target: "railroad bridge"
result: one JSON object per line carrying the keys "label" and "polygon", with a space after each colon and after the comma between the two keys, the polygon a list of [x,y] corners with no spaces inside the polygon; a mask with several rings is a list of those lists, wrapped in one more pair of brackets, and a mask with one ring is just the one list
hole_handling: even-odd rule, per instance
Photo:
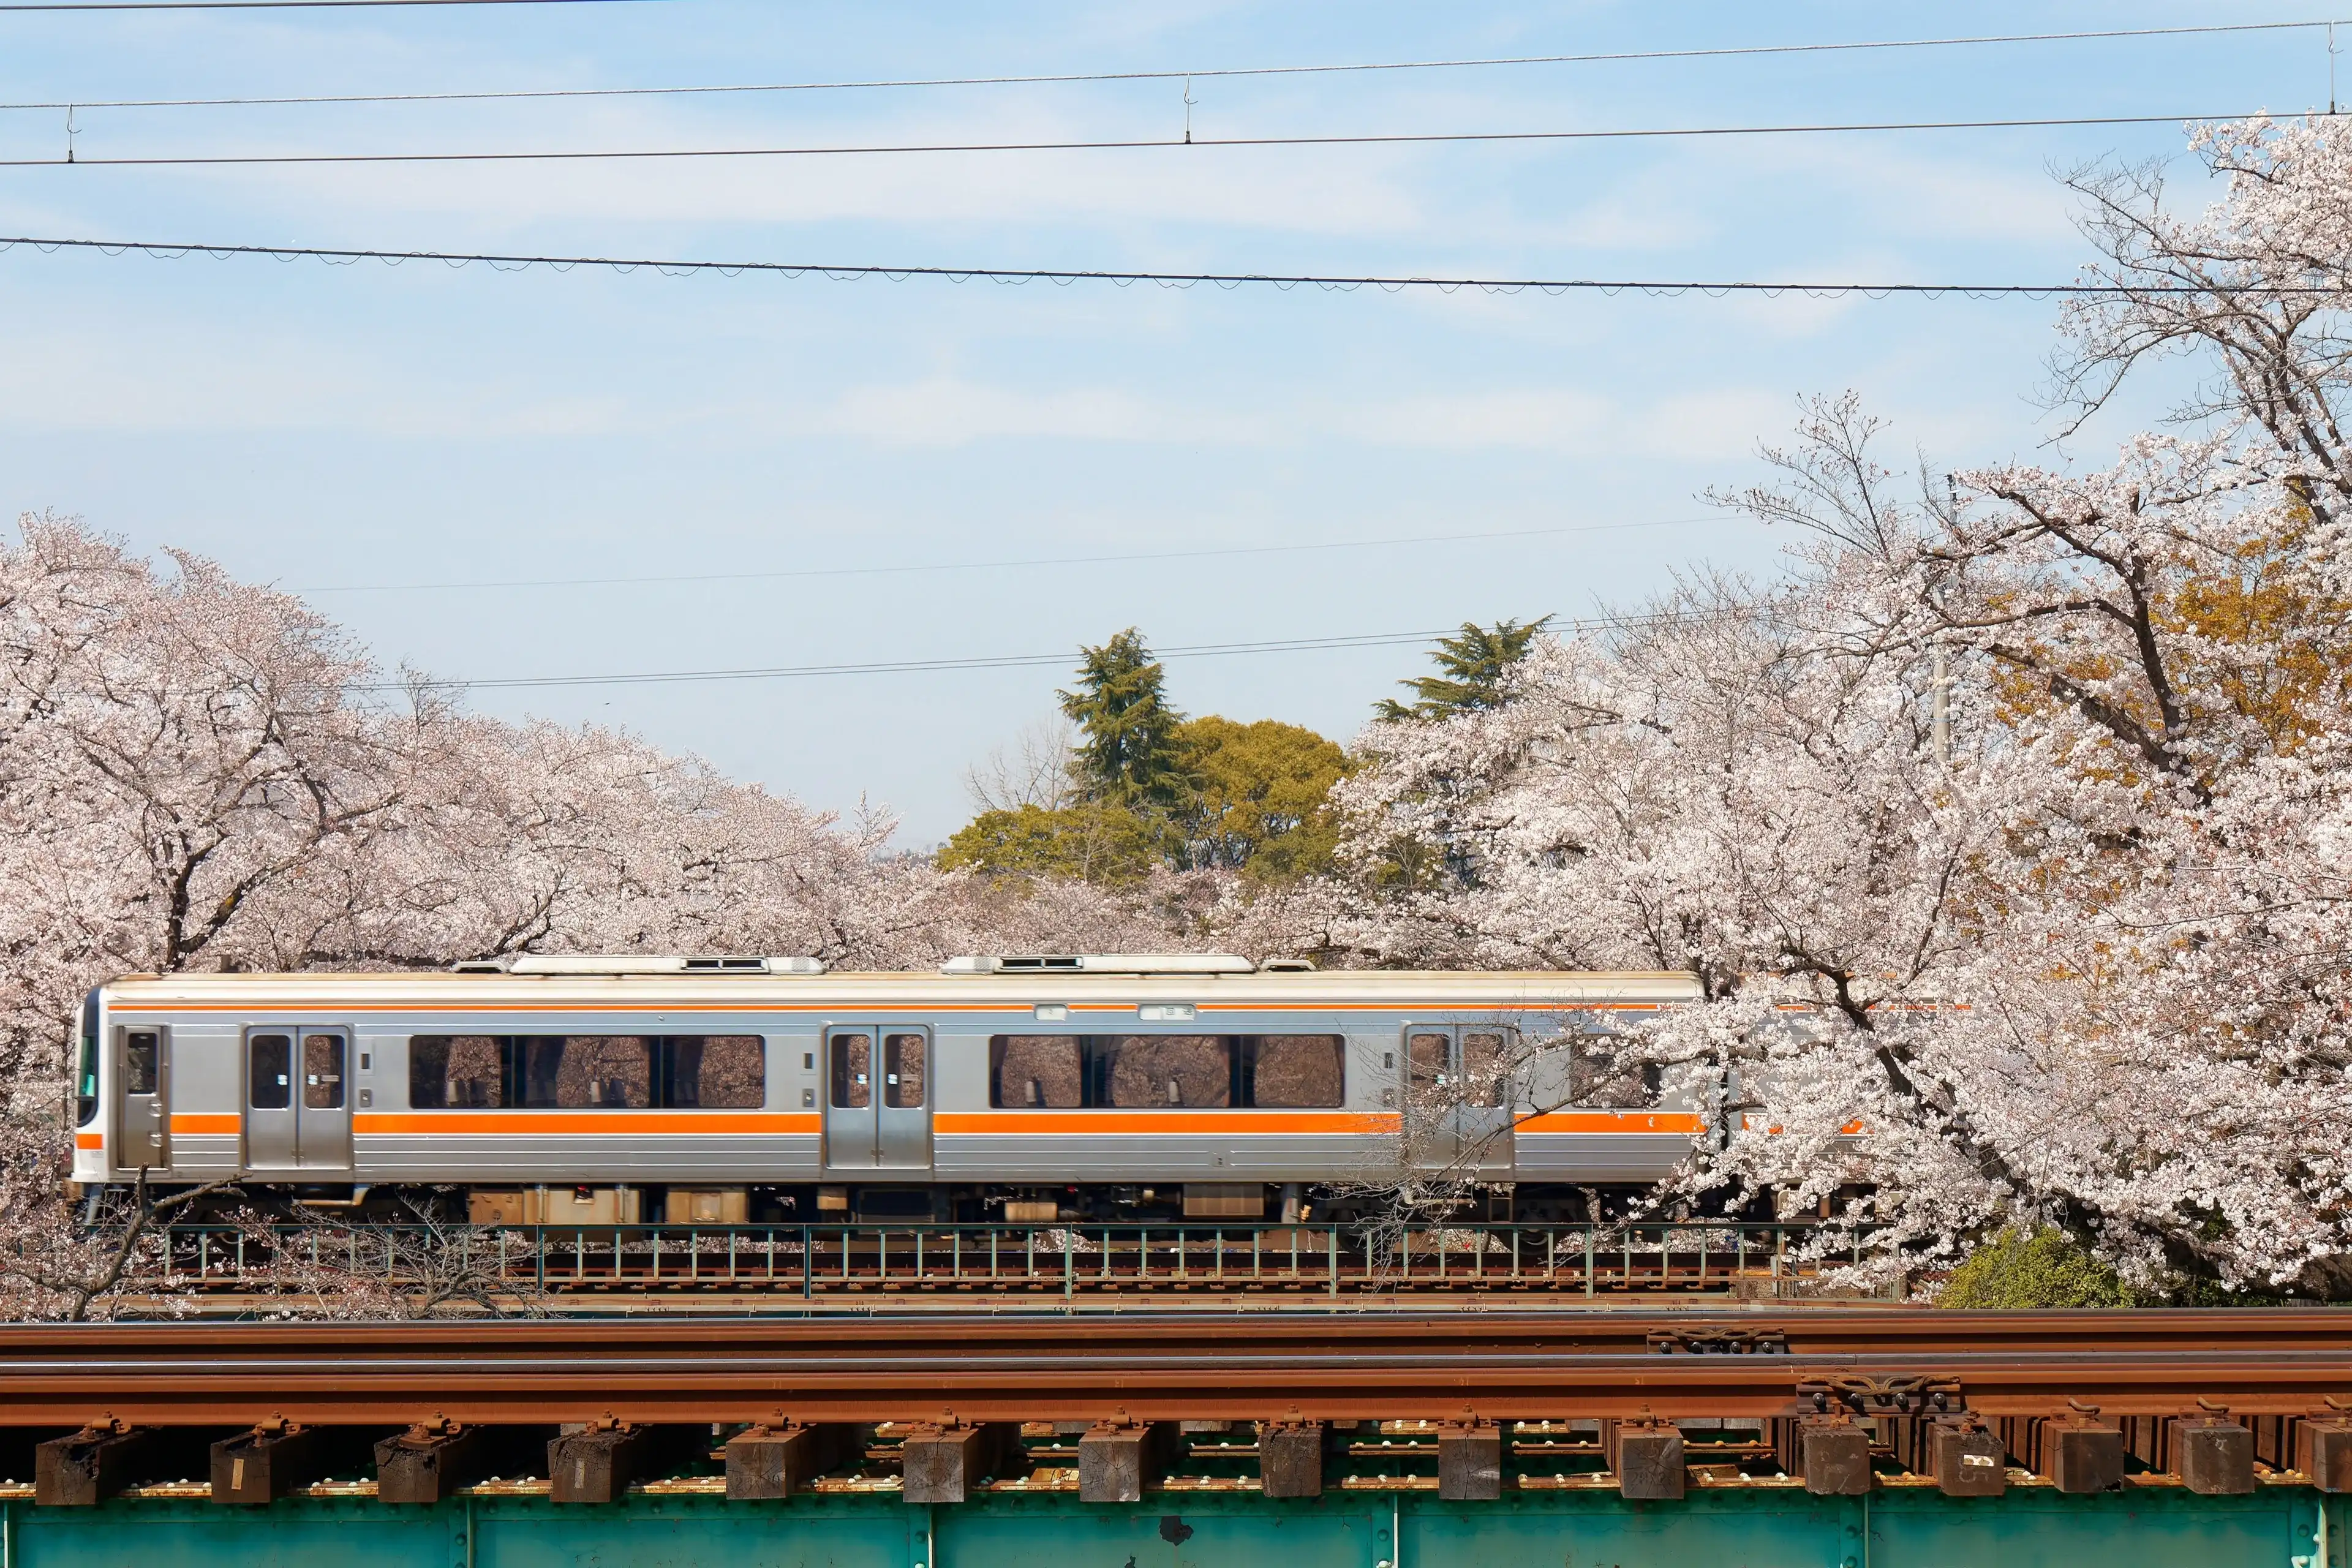
{"label": "railroad bridge", "polygon": [[90,1563],[436,1564],[885,1564],[937,1568],[1034,1563],[1437,1568],[1456,1563],[2022,1564],[2118,1561],[2347,1568],[2345,1491],[2352,1489],[2352,1319],[2332,1310],[1978,1314],[1781,1304],[1751,1308],[944,1315],[384,1323],[200,1322],[0,1328],[0,1568]]}

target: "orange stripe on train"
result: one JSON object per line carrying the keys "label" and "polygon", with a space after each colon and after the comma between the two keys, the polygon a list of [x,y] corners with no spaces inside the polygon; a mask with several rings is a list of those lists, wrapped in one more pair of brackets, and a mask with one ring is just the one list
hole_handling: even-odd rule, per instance
{"label": "orange stripe on train", "polygon": [[1531,1116],[1517,1123],[1517,1131],[1538,1133],[1618,1133],[1659,1132],[1694,1134],[1703,1131],[1704,1120],[1696,1114],[1631,1112],[1557,1111]]}
{"label": "orange stripe on train", "polygon": [[1119,1110],[1025,1110],[934,1113],[933,1125],[937,1134],[1128,1134],[1151,1132],[1206,1134],[1334,1133],[1365,1135],[1395,1132],[1400,1120],[1392,1113]]}
{"label": "orange stripe on train", "polygon": [[376,1135],[421,1134],[453,1135],[686,1133],[714,1134],[814,1134],[821,1130],[821,1118],[816,1113],[732,1112],[700,1110],[630,1111],[604,1110],[572,1112],[551,1110],[464,1110],[354,1114],[352,1124],[355,1134]]}

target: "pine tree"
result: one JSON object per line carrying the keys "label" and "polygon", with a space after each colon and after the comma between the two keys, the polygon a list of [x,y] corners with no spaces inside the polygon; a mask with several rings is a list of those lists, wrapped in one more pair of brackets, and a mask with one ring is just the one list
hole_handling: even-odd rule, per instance
{"label": "pine tree", "polygon": [[1087,799],[1146,814],[1165,815],[1182,808],[1192,789],[1181,732],[1183,716],[1164,700],[1162,668],[1136,628],[1129,627],[1098,647],[1084,647],[1076,690],[1057,692],[1064,712],[1081,728],[1082,737],[1074,755],[1074,770]]}
{"label": "pine tree", "polygon": [[1417,700],[1410,706],[1387,699],[1377,704],[1377,716],[1386,721],[1436,719],[1462,711],[1496,708],[1504,700],[1505,681],[1511,668],[1525,657],[1535,637],[1546,628],[1552,617],[1546,616],[1526,624],[1503,619],[1489,629],[1465,621],[1458,635],[1441,638],[1433,657],[1442,674],[1398,682],[1416,692]]}

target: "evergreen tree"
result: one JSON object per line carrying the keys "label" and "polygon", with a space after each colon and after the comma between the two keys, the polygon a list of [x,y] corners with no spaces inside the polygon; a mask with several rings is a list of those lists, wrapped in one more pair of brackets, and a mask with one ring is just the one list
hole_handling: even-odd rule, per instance
{"label": "evergreen tree", "polygon": [[1136,880],[1166,858],[1165,834],[1134,813],[1116,805],[1089,802],[1054,809],[1031,804],[984,811],[955,834],[939,852],[935,862],[944,870],[969,868],[988,874],[1060,878],[1095,884],[1121,884]]}
{"label": "evergreen tree", "polygon": [[1079,784],[1088,800],[1155,815],[1172,813],[1185,805],[1192,786],[1181,730],[1184,717],[1164,700],[1162,668],[1136,628],[1129,626],[1098,647],[1084,647],[1076,690],[1057,692],[1064,711],[1083,731],[1073,763]]}
{"label": "evergreen tree", "polygon": [[1525,625],[1504,619],[1489,628],[1465,622],[1458,635],[1441,638],[1433,657],[1442,674],[1398,682],[1414,691],[1418,700],[1410,705],[1385,699],[1376,706],[1377,716],[1385,721],[1439,719],[1461,711],[1496,708],[1503,702],[1505,682],[1510,668],[1525,657],[1535,637],[1546,628],[1552,617],[1547,615]]}
{"label": "evergreen tree", "polygon": [[1305,727],[1267,720],[1246,723],[1210,715],[1186,721],[1179,730],[1193,778],[1193,791],[1181,817],[1184,864],[1240,869],[1258,880],[1286,881],[1328,871],[1338,844],[1339,824],[1328,798],[1332,786],[1350,770],[1342,748]]}

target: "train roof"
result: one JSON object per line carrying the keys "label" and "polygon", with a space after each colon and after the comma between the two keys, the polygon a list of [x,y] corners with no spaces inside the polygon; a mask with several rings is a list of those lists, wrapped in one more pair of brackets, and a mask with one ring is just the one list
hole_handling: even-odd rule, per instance
{"label": "train roof", "polygon": [[1466,971],[1288,971],[1238,973],[1129,973],[1064,970],[999,973],[899,972],[544,973],[341,971],[125,975],[104,987],[110,1005],[160,1010],[220,1011],[240,1006],[274,1012],[310,1005],[332,1010],[590,1009],[616,1005],[715,1012],[881,1005],[948,1010],[1070,1004],[1192,1003],[1217,1007],[1317,1005],[1410,1008],[1591,1006],[1649,1006],[1700,999],[1696,976],[1676,972]]}

